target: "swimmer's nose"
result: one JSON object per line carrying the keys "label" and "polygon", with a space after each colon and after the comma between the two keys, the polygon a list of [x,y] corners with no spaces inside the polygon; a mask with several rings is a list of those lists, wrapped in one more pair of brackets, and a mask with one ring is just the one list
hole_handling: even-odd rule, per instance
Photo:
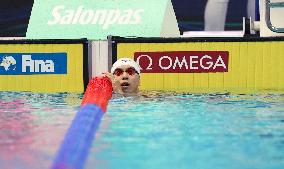
{"label": "swimmer's nose", "polygon": [[123,72],[122,76],[122,80],[128,80],[129,78],[127,77],[129,77],[128,73],[124,72]]}
{"label": "swimmer's nose", "polygon": [[122,80],[128,80],[130,78],[126,77],[123,77]]}

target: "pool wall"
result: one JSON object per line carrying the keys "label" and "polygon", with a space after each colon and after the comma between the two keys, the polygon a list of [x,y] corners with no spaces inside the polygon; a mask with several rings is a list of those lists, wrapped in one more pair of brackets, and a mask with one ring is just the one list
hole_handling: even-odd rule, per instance
{"label": "pool wall", "polygon": [[102,72],[109,71],[112,65],[118,58],[125,57],[135,58],[136,62],[140,55],[150,55],[147,57],[140,57],[139,64],[142,69],[140,90],[152,90],[182,92],[201,93],[223,93],[227,92],[236,93],[275,92],[284,94],[284,38],[276,37],[209,38],[148,38],[108,36],[107,40],[66,39],[64,40],[4,40],[0,41],[0,91],[13,91],[52,92],[76,92],[83,93],[88,82],[91,77],[101,75]]}

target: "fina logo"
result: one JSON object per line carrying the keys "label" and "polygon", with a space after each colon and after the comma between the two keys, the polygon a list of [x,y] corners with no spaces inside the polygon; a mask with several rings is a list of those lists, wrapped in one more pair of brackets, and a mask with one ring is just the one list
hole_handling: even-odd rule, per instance
{"label": "fina logo", "polygon": [[14,57],[10,56],[4,56],[2,59],[1,64],[0,62],[0,66],[4,67],[5,71],[9,71],[13,70],[12,71],[16,70],[16,61]]}
{"label": "fina logo", "polygon": [[67,53],[65,52],[57,52],[55,53],[0,53],[0,75],[22,75],[43,74],[67,74],[67,70],[68,66],[67,61]]}
{"label": "fina logo", "polygon": [[27,68],[29,68],[29,72],[54,72],[54,62],[51,60],[45,60],[47,61],[41,60],[32,60],[31,55],[22,55],[22,72],[27,72]]}
{"label": "fina logo", "polygon": [[[46,72],[54,72],[54,62],[51,60],[45,60],[47,61],[41,60],[33,60],[31,57],[31,55],[22,55],[22,72],[28,72],[30,73],[37,72],[41,73]],[[4,67],[5,71],[15,71],[16,69],[16,59],[12,56],[4,56],[1,61],[0,66]]]}

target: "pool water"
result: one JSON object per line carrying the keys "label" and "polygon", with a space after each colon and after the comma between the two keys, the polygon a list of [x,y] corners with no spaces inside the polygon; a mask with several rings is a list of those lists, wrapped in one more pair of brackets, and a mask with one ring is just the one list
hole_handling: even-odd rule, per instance
{"label": "pool water", "polygon": [[[75,114],[79,108],[79,102],[77,103],[74,98],[80,98],[82,95],[54,94],[17,93],[15,92],[0,92],[0,169],[44,169],[50,167],[55,154]],[[69,101],[73,104],[68,104],[68,98],[72,98]]]}
{"label": "pool water", "polygon": [[[102,120],[85,164],[85,169],[154,169],[158,168],[169,169],[176,168],[183,169],[210,169],[214,168],[223,169],[282,169],[284,165],[284,95],[276,94],[237,95],[229,94],[185,94],[150,92],[144,92],[144,97],[122,97],[114,96],[109,103],[107,111]],[[79,108],[81,102],[82,94],[71,94],[67,93],[51,94],[18,93],[12,92],[0,92],[0,163],[1,169],[42,169],[50,167],[66,131]]]}

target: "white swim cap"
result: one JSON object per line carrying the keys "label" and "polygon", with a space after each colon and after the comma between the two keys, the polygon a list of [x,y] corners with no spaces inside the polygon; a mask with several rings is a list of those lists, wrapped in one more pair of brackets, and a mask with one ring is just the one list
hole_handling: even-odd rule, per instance
{"label": "white swim cap", "polygon": [[129,58],[122,58],[118,60],[113,64],[113,65],[111,69],[111,73],[115,73],[114,72],[117,68],[121,66],[128,65],[134,68],[138,73],[139,75],[140,73],[140,66],[133,60]]}

